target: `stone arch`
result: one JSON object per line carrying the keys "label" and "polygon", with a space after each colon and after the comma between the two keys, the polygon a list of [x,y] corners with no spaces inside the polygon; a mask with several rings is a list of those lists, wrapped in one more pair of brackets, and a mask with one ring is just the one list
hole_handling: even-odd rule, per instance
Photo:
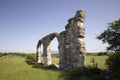
{"label": "stone arch", "polygon": [[37,61],[37,62],[41,62],[40,60],[40,56],[39,45],[40,47],[42,43],[43,45],[43,64],[48,65],[52,64],[51,56],[51,52],[50,45],[51,41],[56,37],[58,41],[58,44],[59,46],[59,40],[58,40],[59,38],[59,33],[52,33],[42,38],[42,40],[39,40],[37,47],[37,59],[36,57]]}

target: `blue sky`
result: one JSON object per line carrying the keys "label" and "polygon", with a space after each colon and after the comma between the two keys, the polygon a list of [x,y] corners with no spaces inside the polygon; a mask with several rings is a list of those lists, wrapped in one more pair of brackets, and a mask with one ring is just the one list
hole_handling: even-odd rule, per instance
{"label": "blue sky", "polygon": [[[96,39],[96,35],[100,34],[106,27],[108,23],[112,22],[117,19],[120,18],[120,0],[0,0],[0,52],[20,52],[35,53],[36,47],[38,40],[45,36],[45,35],[49,34],[53,32],[60,32],[65,30],[65,28],[64,28],[67,23],[67,20],[75,15],[76,11],[78,10],[82,10],[86,11],[86,19],[84,24],[86,29],[86,35],[85,37],[87,52],[98,52],[105,51],[105,46],[106,48],[107,44],[104,44],[100,41]],[[56,39],[54,39],[51,43],[51,50],[57,50],[58,43]]]}

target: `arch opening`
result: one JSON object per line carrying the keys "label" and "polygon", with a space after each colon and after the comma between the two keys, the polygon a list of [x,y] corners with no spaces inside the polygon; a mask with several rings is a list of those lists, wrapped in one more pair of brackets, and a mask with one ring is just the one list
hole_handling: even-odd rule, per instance
{"label": "arch opening", "polygon": [[50,44],[51,46],[51,54],[52,60],[52,64],[56,64],[59,65],[59,53],[58,46],[59,42],[58,44],[58,40],[55,36],[54,38],[51,42]]}

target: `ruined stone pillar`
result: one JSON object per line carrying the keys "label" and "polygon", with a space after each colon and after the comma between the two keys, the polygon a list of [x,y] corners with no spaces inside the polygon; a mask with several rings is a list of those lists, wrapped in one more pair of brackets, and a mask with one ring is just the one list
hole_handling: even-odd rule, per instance
{"label": "ruined stone pillar", "polygon": [[81,54],[86,54],[85,39],[84,41],[85,33],[85,29],[84,25],[85,17],[86,13],[82,10],[78,10],[76,13],[75,20],[76,21],[75,26],[78,30],[77,29],[76,34],[77,36],[75,37],[78,37],[76,41],[77,42],[79,47],[80,47],[80,50],[79,50]]}
{"label": "ruined stone pillar", "polygon": [[43,58],[44,62],[42,62],[46,65],[48,65],[52,64],[51,56],[50,45],[44,44],[43,45]]}
{"label": "ruined stone pillar", "polygon": [[39,42],[38,41],[36,52],[37,50],[36,55],[36,59],[37,63],[41,63],[41,47],[42,41],[40,39]]}
{"label": "ruined stone pillar", "polygon": [[75,17],[71,18],[68,20],[68,24],[65,27],[66,30],[63,32],[66,34],[60,34],[60,41],[59,41],[61,46],[59,47],[61,47],[60,50],[60,67],[61,69],[70,68],[79,68],[84,67],[85,58],[85,54],[86,52],[84,38],[85,34],[85,30],[84,25],[83,26],[85,16],[85,12],[81,10],[79,10],[78,12],[77,10]]}
{"label": "ruined stone pillar", "polygon": [[59,41],[59,54],[60,58],[59,61],[60,69],[62,69],[66,68],[66,63],[67,59],[66,61],[67,55],[65,53],[65,36],[66,38],[65,34],[66,36],[66,31],[62,31],[64,32],[61,32],[58,39]]}
{"label": "ruined stone pillar", "polygon": [[85,30],[84,25],[83,26],[85,16],[85,12],[81,10],[78,10],[76,13],[75,17],[74,18],[74,24],[71,30],[72,30],[71,37],[71,47],[70,45],[71,49],[70,48],[71,55],[74,54],[72,58],[73,58],[72,61],[72,62],[71,66],[75,68],[77,68],[84,67],[85,63],[84,65],[85,59],[85,55],[86,51],[84,39],[85,34]]}
{"label": "ruined stone pillar", "polygon": [[41,53],[40,48],[37,49],[37,53],[36,55],[37,57],[36,56],[37,63],[41,63]]}

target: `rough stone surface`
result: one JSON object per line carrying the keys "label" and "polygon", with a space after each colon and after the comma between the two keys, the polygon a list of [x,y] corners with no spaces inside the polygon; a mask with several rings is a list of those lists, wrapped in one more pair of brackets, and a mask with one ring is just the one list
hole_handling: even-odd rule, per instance
{"label": "rough stone surface", "polygon": [[77,10],[79,11],[76,11],[76,15],[72,18],[71,17],[68,21],[68,23],[65,27],[65,31],[63,31],[60,33],[52,33],[46,36],[40,40],[39,41],[37,45],[37,48],[36,59],[38,63],[41,63],[41,54],[40,47],[42,43],[43,45],[43,54],[44,58],[43,60],[45,65],[49,65],[52,64],[50,48],[50,43],[54,38],[55,37],[57,38],[58,42],[58,49],[60,57],[59,62],[59,67],[60,69],[75,68],[80,68],[84,66],[85,59],[85,55],[86,51],[84,39],[85,35],[85,29],[83,23],[84,25],[85,16],[85,12],[81,10]]}

